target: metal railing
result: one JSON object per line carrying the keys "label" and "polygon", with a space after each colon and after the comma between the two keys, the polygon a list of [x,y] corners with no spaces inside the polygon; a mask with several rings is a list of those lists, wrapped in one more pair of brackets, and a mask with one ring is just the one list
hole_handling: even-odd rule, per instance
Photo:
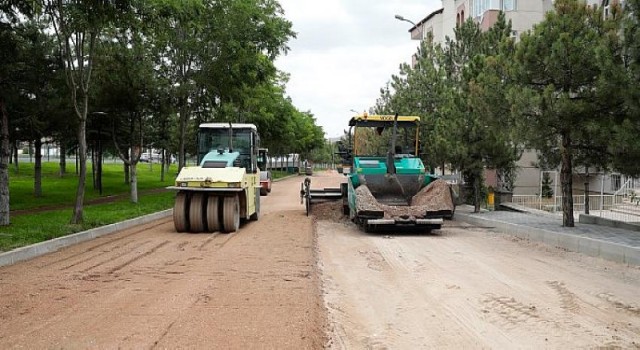
{"label": "metal railing", "polygon": [[[627,196],[622,192],[611,195],[589,195],[589,214],[614,220],[629,222],[640,222],[640,204],[631,202]],[[562,196],[547,198],[534,195],[513,195],[512,203],[529,208],[536,209],[558,214],[562,214]],[[573,195],[574,214],[577,216],[585,213],[585,195]]]}

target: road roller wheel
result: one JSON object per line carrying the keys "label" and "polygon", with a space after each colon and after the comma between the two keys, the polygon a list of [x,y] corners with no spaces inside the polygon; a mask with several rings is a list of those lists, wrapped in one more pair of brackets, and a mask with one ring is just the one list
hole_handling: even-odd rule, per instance
{"label": "road roller wheel", "polygon": [[176,231],[180,232],[184,232],[189,230],[188,214],[189,204],[189,198],[187,193],[183,191],[177,193],[174,205],[173,214],[173,218],[174,224]]}
{"label": "road roller wheel", "polygon": [[203,232],[206,229],[205,216],[204,217],[206,200],[205,194],[196,192],[191,196],[189,214],[190,232],[195,233]]}
{"label": "road roller wheel", "polygon": [[220,198],[214,195],[210,195],[207,200],[206,216],[207,222],[207,227],[209,232],[215,232],[220,230]]}
{"label": "road roller wheel", "polygon": [[234,194],[234,196],[223,197],[223,208],[222,212],[223,222],[223,232],[229,233],[237,231],[239,227],[240,223],[240,212],[238,196]]}

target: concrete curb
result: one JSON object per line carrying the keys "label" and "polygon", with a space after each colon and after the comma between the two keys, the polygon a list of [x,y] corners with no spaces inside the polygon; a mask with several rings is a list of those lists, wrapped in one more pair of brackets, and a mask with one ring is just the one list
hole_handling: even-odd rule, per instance
{"label": "concrete curb", "polygon": [[53,252],[72,245],[136,226],[148,223],[172,215],[172,209],[162,211],[120,222],[99,227],[96,228],[43,242],[15,249],[4,253],[0,253],[0,266],[5,266]]}
{"label": "concrete curb", "polygon": [[598,225],[624,229],[627,230],[637,231],[640,232],[640,225],[637,224],[614,220],[591,215],[580,214],[579,218],[579,222],[581,223]]}
{"label": "concrete curb", "polygon": [[582,236],[550,231],[542,229],[505,222],[483,218],[476,214],[456,213],[456,218],[464,222],[475,225],[495,228],[499,232],[512,235],[521,238],[541,242],[554,247],[584,254],[589,256],[596,257],[620,263],[625,263],[631,265],[640,265],[640,247],[632,247],[612,242],[604,241]]}

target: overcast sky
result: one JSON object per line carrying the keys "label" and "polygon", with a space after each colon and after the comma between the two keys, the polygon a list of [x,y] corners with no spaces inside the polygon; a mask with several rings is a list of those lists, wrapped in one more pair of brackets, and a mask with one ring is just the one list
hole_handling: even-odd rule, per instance
{"label": "overcast sky", "polygon": [[299,110],[312,112],[328,137],[340,136],[347,125],[349,118],[354,114],[351,109],[361,112],[374,105],[380,90],[390,79],[392,74],[398,74],[400,63],[409,62],[419,43],[411,40],[408,31],[412,25],[394,18],[396,13],[416,23],[430,13],[441,7],[441,0],[319,0],[313,1],[291,0],[280,0],[286,18],[292,22],[297,38],[290,41],[290,50],[288,54],[278,59],[276,63],[279,69],[290,74],[290,80],[287,85],[287,93]]}

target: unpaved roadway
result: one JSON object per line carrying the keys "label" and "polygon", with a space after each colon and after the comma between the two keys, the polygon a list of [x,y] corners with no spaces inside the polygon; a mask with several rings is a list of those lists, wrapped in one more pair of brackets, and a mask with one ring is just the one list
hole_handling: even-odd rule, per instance
{"label": "unpaved roadway", "polygon": [[316,207],[319,255],[331,328],[331,349],[458,349],[481,348],[505,349],[524,348],[538,349],[597,348],[640,348],[640,269],[585,256],[491,232],[456,221],[446,222],[444,228],[430,235],[402,234],[365,234],[339,215],[340,205],[327,204]]}
{"label": "unpaved roadway", "polygon": [[200,348],[241,349],[263,348],[292,349],[321,348],[325,343],[325,318],[314,255],[313,220],[305,215],[299,200],[299,177],[283,183],[275,183],[271,195],[262,198],[262,215],[259,221],[246,223],[237,234],[180,234],[175,232],[171,219],[166,219],[71,247],[55,253],[12,266],[0,268],[0,348],[63,349],[154,349]]}
{"label": "unpaved roadway", "polygon": [[[263,200],[261,220],[245,224],[237,234],[177,234],[168,219],[84,243],[30,261],[0,269],[0,348],[143,348],[317,349],[326,346],[333,349],[510,348],[640,348],[640,269],[604,261],[513,238],[453,220],[436,234],[365,234],[341,216],[339,202],[314,205],[315,220],[305,216],[298,195],[302,176],[273,184],[273,192]],[[337,174],[320,173],[313,176],[312,187],[334,186],[343,178]]]}

